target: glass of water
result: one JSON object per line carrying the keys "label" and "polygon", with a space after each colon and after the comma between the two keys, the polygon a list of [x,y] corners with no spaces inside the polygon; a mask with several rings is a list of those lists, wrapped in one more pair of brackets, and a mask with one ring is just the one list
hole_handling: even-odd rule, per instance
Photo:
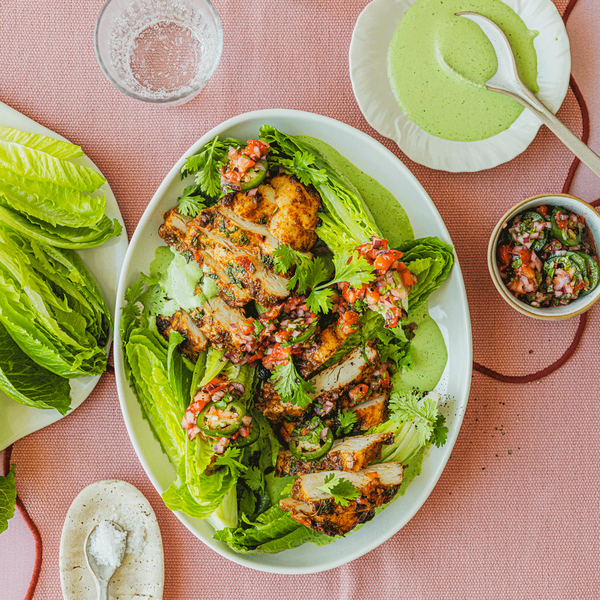
{"label": "glass of water", "polygon": [[208,0],[107,0],[98,17],[95,32],[95,50],[99,64],[109,81],[120,91],[134,98],[147,102],[165,105],[178,105],[188,101],[200,92],[215,71],[222,53],[223,37],[221,22],[214,8]]}

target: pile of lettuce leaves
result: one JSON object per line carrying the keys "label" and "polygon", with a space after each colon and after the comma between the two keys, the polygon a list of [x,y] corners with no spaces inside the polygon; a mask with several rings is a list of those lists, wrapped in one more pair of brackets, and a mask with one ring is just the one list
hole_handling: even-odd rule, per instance
{"label": "pile of lettuce leaves", "polygon": [[[161,267],[176,263],[163,257],[172,250],[159,247],[149,275],[142,275],[127,291],[121,319],[121,333],[127,377],[153,434],[175,469],[176,478],[162,495],[166,506],[195,518],[207,518],[217,529],[214,537],[240,553],[275,553],[310,542],[319,545],[328,544],[336,539],[306,528],[279,508],[279,500],[289,494],[293,477],[274,477],[274,467],[281,444],[262,413],[252,409],[255,390],[259,380],[252,367],[235,365],[223,359],[223,352],[209,346],[194,364],[176,350],[184,337],[172,331],[167,342],[157,331],[155,318],[178,292],[170,288],[173,274],[161,273]],[[369,339],[377,339],[383,360],[392,360],[396,366],[395,387],[391,397],[389,420],[371,431],[394,431],[395,443],[387,448],[382,460],[400,460],[406,467],[400,495],[420,472],[423,455],[432,444],[440,446],[445,442],[447,430],[435,396],[402,387],[402,375],[414,368],[411,343],[416,325],[423,320],[430,294],[439,287],[450,272],[454,261],[452,246],[434,237],[415,239],[406,216],[407,229],[396,247],[404,253],[403,260],[418,279],[409,296],[409,314],[402,327],[386,330],[382,316],[368,310],[362,315],[360,330],[349,336],[341,348],[321,368],[326,368]],[[323,200],[322,224],[316,232],[334,255],[350,250],[382,234],[364,201],[358,186],[339,172],[307,138],[285,134],[266,124],[260,130],[260,139],[270,144],[269,165],[293,174],[306,185],[314,185]],[[190,442],[180,421],[197,390],[220,373],[245,385],[244,402],[261,425],[261,435],[255,443],[243,448],[227,448],[223,454],[216,454],[211,444],[199,436]],[[216,138],[187,160],[181,176],[194,178],[179,199],[179,212],[193,217],[201,210],[216,203],[221,195],[219,170],[225,163],[229,146],[242,148],[246,143],[230,138]]]}

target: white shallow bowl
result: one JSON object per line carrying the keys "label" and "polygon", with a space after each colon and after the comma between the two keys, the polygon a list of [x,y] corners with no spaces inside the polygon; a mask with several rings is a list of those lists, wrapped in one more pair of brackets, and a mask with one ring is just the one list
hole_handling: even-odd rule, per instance
{"label": "white shallow bowl", "polygon": [[488,267],[493,283],[505,301],[513,308],[524,315],[538,319],[554,321],[568,319],[582,314],[590,309],[600,298],[600,285],[588,295],[580,297],[569,304],[564,306],[543,308],[530,306],[515,297],[508,289],[504,283],[499,270],[496,257],[496,251],[499,237],[504,223],[508,222],[518,214],[542,205],[555,206],[562,206],[576,214],[584,216],[597,247],[600,242],[600,214],[596,209],[586,202],[568,194],[557,193],[539,195],[526,199],[512,208],[501,218],[491,234],[488,249]]}
{"label": "white shallow bowl", "polygon": [[[426,132],[407,118],[394,97],[387,75],[387,53],[392,36],[403,15],[416,0],[372,0],[358,18],[351,41],[349,58],[352,86],[358,105],[369,124],[382,135],[395,141],[403,152],[412,160],[433,169],[455,172],[471,172],[489,169],[511,160],[524,151],[534,139],[542,123],[533,113],[525,109],[519,117],[507,130],[484,140],[472,142],[459,142],[441,139]],[[538,83],[541,91],[536,95],[554,114],[559,110],[568,90],[571,66],[570,47],[564,23],[552,0],[502,0],[520,16],[530,30],[540,31],[534,42],[538,60]]]}
{"label": "white shallow bowl", "polygon": [[[107,182],[102,189],[106,190],[106,215],[112,219],[117,218],[123,227],[123,231],[119,237],[111,239],[99,247],[81,250],[78,253],[96,278],[105,297],[108,307],[112,311],[115,303],[117,284],[122,264],[128,245],[127,235],[119,208],[113,193]],[[19,439],[57,421],[63,417],[57,410],[44,410],[22,405],[0,392],[0,451]],[[27,132],[45,135],[64,140],[65,138],[51,131],[6,105],[0,102],[0,125],[8,126]],[[71,406],[72,410],[80,406],[96,386],[100,376],[71,379]],[[79,164],[100,171],[87,156],[74,160]],[[107,347],[107,353],[110,348],[111,340]]]}
{"label": "white shallow bowl", "polygon": [[[398,499],[363,528],[328,546],[320,547],[309,544],[274,555],[242,555],[234,553],[228,546],[213,539],[214,528],[206,521],[197,520],[180,513],[175,514],[192,533],[217,552],[235,562],[257,570],[291,574],[312,573],[327,570],[347,563],[374,549],[401,529],[413,516],[429,496],[442,472],[458,435],[470,390],[472,363],[472,344],[469,311],[460,267],[457,261],[447,281],[430,298],[430,312],[440,327],[448,347],[449,360],[437,390],[450,398],[445,408],[449,428],[448,441],[443,448],[433,448],[424,461],[422,475],[411,484],[405,496]],[[229,136],[244,140],[257,136],[260,125],[269,124],[289,134],[303,134],[319,138],[328,143],[393,193],[408,213],[417,237],[433,235],[451,243],[449,234],[436,208],[423,188],[406,167],[387,149],[367,135],[347,125],[326,117],[304,112],[288,110],[261,110],[240,115],[219,125],[199,139],[174,166],[157,191],[145,212],[133,236],[124,264],[117,295],[117,313],[123,305],[125,291],[139,276],[140,271],[147,272],[156,247],[163,244],[157,232],[162,221],[161,214],[173,206],[186,184],[180,180],[180,170],[188,156],[196,152],[215,135]],[[119,327],[115,331],[115,365],[118,391],[126,425],[133,444],[143,467],[160,494],[174,481],[175,472],[152,435],[125,377]]]}

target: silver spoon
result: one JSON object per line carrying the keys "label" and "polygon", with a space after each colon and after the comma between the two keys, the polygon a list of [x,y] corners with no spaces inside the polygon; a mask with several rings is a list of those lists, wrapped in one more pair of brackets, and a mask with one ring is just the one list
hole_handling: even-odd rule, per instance
{"label": "silver spoon", "polygon": [[[115,572],[122,562],[125,552],[125,545],[124,543],[118,557],[118,564],[114,566],[99,564],[90,551],[90,542],[93,532],[98,528],[99,524],[90,531],[84,543],[84,551],[87,563],[94,576],[95,580],[98,600],[108,600],[108,585]],[[116,530],[127,533],[120,525],[112,521],[108,521]]]}
{"label": "silver spoon", "polygon": [[595,153],[563,124],[529,89],[522,80],[518,70],[512,49],[508,40],[502,29],[491,20],[484,16],[473,12],[466,11],[455,14],[472,20],[481,28],[490,41],[496,53],[498,65],[497,73],[485,83],[488,90],[503,94],[515,100],[533,112],[596,176],[600,178],[600,157]]}

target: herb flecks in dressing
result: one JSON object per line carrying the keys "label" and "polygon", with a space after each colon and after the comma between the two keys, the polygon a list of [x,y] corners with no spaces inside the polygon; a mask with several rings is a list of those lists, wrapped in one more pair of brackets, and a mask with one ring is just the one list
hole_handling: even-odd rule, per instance
{"label": "herb flecks in dressing", "polygon": [[532,42],[538,33],[530,31],[516,13],[500,0],[418,0],[404,15],[393,35],[388,54],[388,74],[393,92],[405,115],[418,126],[432,135],[453,141],[475,141],[490,137],[508,129],[524,109],[513,99],[485,89],[485,83],[497,71],[497,60],[493,47],[479,26],[467,18],[455,16],[457,12],[466,11],[476,12],[493,20],[506,34],[511,44],[521,76],[527,86],[536,94],[539,90],[537,83],[537,56]]}
{"label": "herb flecks in dressing", "polygon": [[[383,235],[389,242],[391,248],[405,241],[415,239],[408,216],[394,195],[374,179],[366,174],[323,141],[307,136],[298,136],[305,142],[316,148],[335,170],[349,180],[359,191]],[[436,322],[429,316],[427,306],[420,304],[411,311],[405,322],[417,324],[412,344],[413,369],[403,374],[398,372],[394,377],[394,386],[396,390],[410,390],[414,387],[424,391],[434,390],[445,368],[448,356],[443,336]]]}

